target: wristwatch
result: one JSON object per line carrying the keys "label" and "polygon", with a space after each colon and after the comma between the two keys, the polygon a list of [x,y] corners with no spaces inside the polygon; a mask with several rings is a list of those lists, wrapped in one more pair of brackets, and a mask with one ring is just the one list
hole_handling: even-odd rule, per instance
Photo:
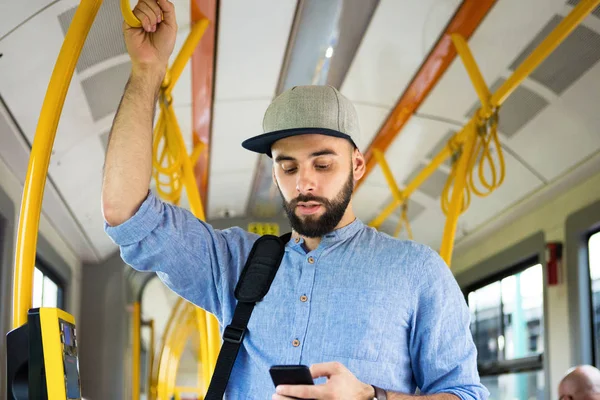
{"label": "wristwatch", "polygon": [[374,385],[370,385],[374,388],[375,394],[375,396],[373,400],[387,400],[387,395],[386,391]]}

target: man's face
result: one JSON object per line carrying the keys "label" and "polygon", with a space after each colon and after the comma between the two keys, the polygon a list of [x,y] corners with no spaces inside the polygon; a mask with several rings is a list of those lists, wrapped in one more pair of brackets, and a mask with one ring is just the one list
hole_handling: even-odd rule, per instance
{"label": "man's face", "polygon": [[350,202],[355,180],[360,179],[364,173],[364,159],[348,140],[317,134],[307,134],[279,140],[272,146],[273,164],[273,179],[279,190],[283,200],[283,204],[293,229],[300,234],[307,237],[320,237],[334,230],[343,218]]}

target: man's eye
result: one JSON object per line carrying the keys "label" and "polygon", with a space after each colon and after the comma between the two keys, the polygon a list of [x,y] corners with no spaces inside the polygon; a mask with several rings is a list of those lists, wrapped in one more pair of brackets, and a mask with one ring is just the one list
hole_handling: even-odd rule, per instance
{"label": "man's eye", "polygon": [[283,169],[285,174],[291,174],[295,172],[296,170],[296,168],[285,168]]}
{"label": "man's eye", "polygon": [[315,168],[322,170],[325,170],[329,168],[329,165],[315,165]]}

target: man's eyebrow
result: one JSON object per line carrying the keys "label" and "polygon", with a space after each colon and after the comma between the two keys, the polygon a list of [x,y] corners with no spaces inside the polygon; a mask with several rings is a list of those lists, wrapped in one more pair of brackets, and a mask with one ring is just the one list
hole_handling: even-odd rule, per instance
{"label": "man's eyebrow", "polygon": [[[337,157],[338,153],[331,149],[324,149],[319,151],[315,152],[310,155],[310,158],[315,158],[320,156],[329,155],[333,155]],[[281,154],[276,157],[274,161],[278,163],[284,161],[297,161],[295,158],[284,154]]]}
{"label": "man's eyebrow", "polygon": [[278,162],[287,161],[296,161],[296,159],[290,156],[284,155],[280,155],[276,157],[275,162],[280,163]]}
{"label": "man's eyebrow", "polygon": [[312,153],[310,157],[312,158],[321,156],[326,155],[332,155],[336,156],[338,155],[334,150],[330,149],[326,149]]}

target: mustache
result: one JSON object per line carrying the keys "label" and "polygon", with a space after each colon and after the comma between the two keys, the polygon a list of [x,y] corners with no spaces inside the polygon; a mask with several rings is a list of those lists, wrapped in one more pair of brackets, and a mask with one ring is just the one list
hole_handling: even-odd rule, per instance
{"label": "mustache", "polygon": [[320,203],[325,205],[329,205],[329,200],[325,198],[321,197],[305,195],[299,195],[294,199],[289,202],[290,207],[295,207],[297,206],[299,202],[309,202],[311,201]]}

